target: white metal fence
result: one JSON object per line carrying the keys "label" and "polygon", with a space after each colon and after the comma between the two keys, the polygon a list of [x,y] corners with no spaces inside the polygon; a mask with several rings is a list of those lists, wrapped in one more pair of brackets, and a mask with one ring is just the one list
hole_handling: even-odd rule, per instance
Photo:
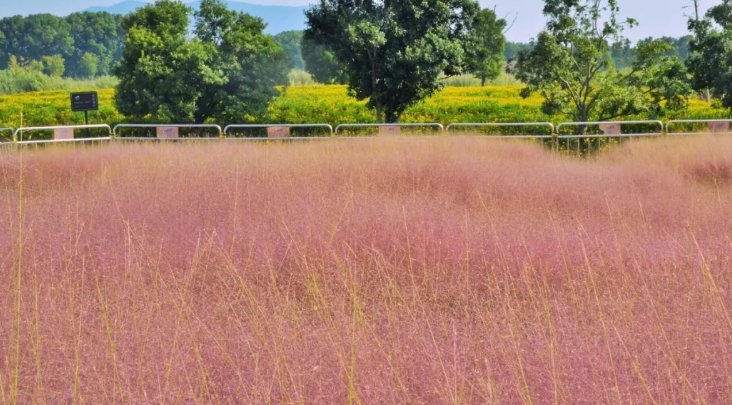
{"label": "white metal fence", "polygon": [[[552,123],[546,122],[530,122],[528,123],[454,123],[450,124],[446,127],[446,131],[451,132],[465,132],[471,130],[478,130],[485,129],[492,130],[494,129],[499,130],[499,134],[490,134],[496,136],[506,137],[514,139],[551,139],[555,131],[555,127]],[[513,133],[505,134],[500,132],[505,129],[509,132],[527,128],[544,129],[543,134]]]}
{"label": "white metal fence", "polygon": [[[219,139],[223,137],[223,131],[220,125],[213,124],[117,124],[113,130],[114,139],[136,141],[163,140],[184,140],[188,139],[205,140]],[[199,130],[206,136],[193,136],[181,134],[181,129],[186,130]],[[132,135],[125,136],[125,132],[139,132],[141,129],[146,136]]]}
{"label": "white metal fence", "polygon": [[[665,126],[662,121],[654,120],[645,120],[643,121],[634,121],[574,122],[561,123],[557,125],[556,132],[559,139],[588,138],[623,138],[653,136],[659,136],[663,135]],[[639,126],[647,126],[657,128],[659,131],[647,132],[643,131],[635,132],[623,132],[623,128],[630,125]],[[580,129],[582,133],[563,133],[563,130],[574,128]],[[602,133],[586,133],[588,127],[594,127]]]}
{"label": "white metal fence", "polygon": [[[95,124],[93,125],[77,125],[55,126],[22,127],[15,130],[13,134],[13,138],[16,143],[23,144],[64,143],[73,142],[94,142],[110,140],[112,135],[112,130],[110,126],[106,124]],[[104,136],[92,136],[92,132],[101,132]],[[81,137],[76,136],[81,132]],[[43,137],[38,140],[38,136]],[[46,139],[46,133],[47,135],[49,139]]]}
{"label": "white metal fence", "polygon": [[365,135],[402,135],[415,132],[421,134],[438,134],[476,131],[476,136],[497,139],[529,139],[552,140],[556,144],[571,142],[590,144],[607,140],[611,143],[631,138],[690,135],[708,133],[731,134],[732,119],[718,119],[700,120],[672,120],[665,123],[657,120],[594,122],[567,122],[556,125],[549,122],[503,123],[454,123],[444,126],[439,123],[399,123],[395,124],[355,123],[342,124],[334,127],[329,124],[238,124],[222,127],[215,124],[119,124],[112,128],[107,124],[27,127],[17,128],[0,128],[0,143],[36,144],[74,142],[95,142],[111,140],[145,141],[154,140],[206,140],[229,139],[254,140],[291,139],[295,140],[353,138]]}
{"label": "white metal fence", "polygon": [[[308,139],[330,137],[334,136],[334,128],[329,124],[236,124],[234,125],[229,125],[224,128],[224,134],[227,139],[261,140],[282,139],[291,139],[295,140],[302,139]],[[304,136],[299,133],[308,131],[316,133],[323,133],[326,135]],[[238,137],[234,135],[237,133],[244,133],[244,137]],[[255,136],[251,136],[253,131]],[[256,132],[263,132],[260,134]]]}
{"label": "white metal fence", "polygon": [[423,130],[428,130],[436,132],[444,132],[444,126],[439,123],[400,123],[378,124],[370,123],[368,124],[352,123],[340,124],[335,129],[335,135],[342,135],[347,132],[354,132],[360,130],[378,129],[380,135],[400,135],[402,129]]}
{"label": "white metal fence", "polygon": [[699,119],[690,119],[686,120],[672,120],[666,123],[666,134],[674,136],[679,136],[703,134],[707,133],[728,134],[730,133],[730,126],[732,122],[732,119],[713,119],[709,120]]}

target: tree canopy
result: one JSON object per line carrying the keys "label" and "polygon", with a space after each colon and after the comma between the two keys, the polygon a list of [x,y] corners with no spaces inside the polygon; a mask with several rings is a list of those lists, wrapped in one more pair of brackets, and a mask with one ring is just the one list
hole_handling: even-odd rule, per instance
{"label": "tree canopy", "polygon": [[378,121],[396,122],[404,111],[411,105],[435,93],[442,86],[438,78],[443,74],[452,75],[463,71],[466,56],[463,46],[480,7],[474,0],[391,1],[361,0],[321,0],[306,12],[308,27],[305,34],[305,38],[327,46],[345,70],[350,91],[357,99],[368,99],[368,105],[375,110]]}
{"label": "tree canopy", "polygon": [[689,92],[688,74],[683,64],[677,57],[669,56],[673,46],[661,40],[645,40],[638,44],[634,61],[629,69],[621,71],[614,68],[610,62],[610,42],[621,42],[624,27],[636,25],[634,20],[622,21],[618,19],[619,8],[616,0],[545,0],[544,13],[548,19],[546,29],[539,34],[534,47],[530,50],[521,52],[516,67],[516,76],[528,86],[521,92],[524,97],[537,92],[544,98],[543,109],[546,114],[564,114],[577,121],[609,120],[642,113],[653,116],[661,114],[665,108],[680,108],[684,106]]}
{"label": "tree canopy", "polygon": [[277,94],[276,85],[285,83],[289,65],[288,57],[272,38],[263,34],[264,25],[262,21],[249,15],[228,10],[220,0],[203,0],[195,17],[194,36],[189,35],[188,23],[192,10],[177,1],[159,0],[153,5],[145,6],[122,20],[127,34],[122,60],[115,72],[120,80],[116,95],[117,108],[125,115],[140,119],[149,118],[162,121],[201,122],[212,119],[222,122],[240,122],[252,119],[263,112],[271,99]]}
{"label": "tree canopy", "polygon": [[688,60],[687,64],[693,76],[692,84],[695,90],[709,90],[714,97],[719,98],[725,107],[732,108],[732,0],[723,0],[721,4],[711,8],[703,19],[689,21],[689,28],[694,33],[690,45],[691,55]]}
{"label": "tree canopy", "polygon": [[84,54],[94,55],[98,60],[96,74],[107,75],[111,73],[111,68],[120,57],[124,33],[121,24],[121,17],[105,13],[84,12],[72,14],[64,18],[46,14],[31,15],[26,17],[17,16],[0,19],[0,69],[8,67],[12,55],[22,65],[29,65],[49,57],[61,57],[64,62],[64,75],[72,77],[88,77],[88,70],[85,65]]}
{"label": "tree canopy", "polygon": [[472,29],[466,39],[465,48],[467,56],[467,71],[481,79],[481,84],[485,85],[486,81],[498,77],[505,63],[505,57],[506,41],[502,31],[506,28],[506,21],[502,19],[498,19],[494,11],[489,9],[482,9],[477,14]]}

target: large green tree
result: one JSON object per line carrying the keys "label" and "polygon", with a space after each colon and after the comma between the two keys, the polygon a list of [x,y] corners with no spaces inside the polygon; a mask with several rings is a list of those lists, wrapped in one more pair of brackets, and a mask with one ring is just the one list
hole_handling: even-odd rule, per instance
{"label": "large green tree", "polygon": [[732,0],[723,0],[721,4],[709,9],[704,19],[693,19],[688,23],[693,35],[690,45],[691,54],[686,63],[693,75],[692,82],[694,89],[704,92],[708,91],[713,96],[720,99],[723,105],[728,108],[732,108]]}
{"label": "large green tree", "polygon": [[624,27],[636,24],[633,20],[622,21],[618,19],[619,8],[616,0],[544,0],[544,13],[548,20],[545,30],[539,33],[534,47],[530,50],[521,52],[516,67],[516,76],[528,86],[521,92],[526,97],[536,92],[544,98],[543,111],[548,114],[563,114],[577,121],[609,120],[639,114],[658,116],[667,108],[679,109],[685,106],[689,92],[688,73],[680,59],[669,55],[673,48],[666,42],[655,40],[642,41],[636,49],[635,59],[628,69],[616,70],[610,62],[610,44],[622,41]]}
{"label": "large green tree", "polygon": [[274,85],[285,83],[288,67],[287,56],[272,38],[263,34],[264,25],[258,18],[228,10],[219,0],[203,0],[199,10],[195,15],[195,35],[191,36],[188,25],[192,10],[177,1],[159,0],[153,5],[149,5],[126,17],[123,22],[127,34],[122,60],[116,71],[120,80],[116,95],[117,107],[123,114],[140,119],[152,119],[161,121],[202,122],[212,119],[221,122],[240,122],[252,119],[264,111],[268,103],[278,92]]}
{"label": "large green tree", "polygon": [[498,77],[505,63],[504,54],[506,46],[506,42],[503,31],[506,27],[506,21],[502,19],[497,18],[495,12],[489,9],[483,9],[478,12],[472,29],[466,40],[465,48],[467,55],[467,70],[482,80],[480,85],[484,86],[487,80]]}
{"label": "large green tree", "polygon": [[473,0],[406,0],[396,1],[382,0],[321,0],[307,11],[307,27],[305,37],[329,47],[338,62],[344,66],[350,91],[357,99],[368,99],[368,106],[375,110],[378,121],[396,122],[404,111],[413,104],[431,95],[441,88],[440,74],[454,75],[464,69],[465,55],[463,46],[479,9],[477,2]]}

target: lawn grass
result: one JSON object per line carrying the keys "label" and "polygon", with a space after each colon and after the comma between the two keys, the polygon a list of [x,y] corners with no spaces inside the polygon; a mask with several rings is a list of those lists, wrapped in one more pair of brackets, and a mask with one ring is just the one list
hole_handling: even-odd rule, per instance
{"label": "lawn grass", "polygon": [[261,144],[222,143],[61,146],[0,152],[0,344],[0,402],[112,402],[497,403],[538,402],[729,403],[732,399],[732,272],[732,138],[701,138],[634,141],[590,159],[569,159],[533,145],[474,138],[378,138],[307,143]]}

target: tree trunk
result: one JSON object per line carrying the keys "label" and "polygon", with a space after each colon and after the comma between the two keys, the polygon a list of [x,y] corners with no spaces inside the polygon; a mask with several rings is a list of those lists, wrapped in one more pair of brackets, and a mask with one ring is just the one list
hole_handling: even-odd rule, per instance
{"label": "tree trunk", "polygon": [[487,76],[483,75],[481,77],[481,87],[484,87],[486,83],[487,78],[485,77]]}
{"label": "tree trunk", "polygon": [[377,100],[376,104],[376,108],[377,122],[379,123],[383,123],[383,106],[380,100]]}

